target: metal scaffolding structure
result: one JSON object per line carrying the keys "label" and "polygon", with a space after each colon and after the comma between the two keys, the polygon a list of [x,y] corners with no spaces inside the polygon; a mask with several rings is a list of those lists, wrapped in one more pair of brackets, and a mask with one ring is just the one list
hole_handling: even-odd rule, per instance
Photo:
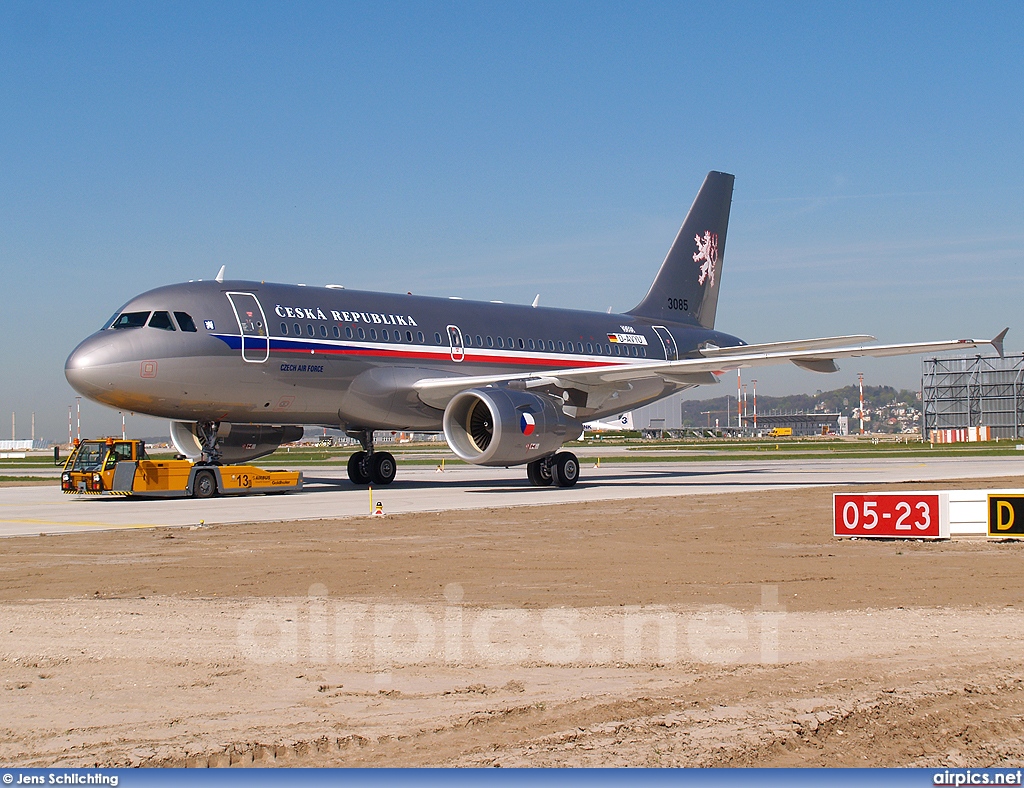
{"label": "metal scaffolding structure", "polygon": [[989,426],[993,439],[1015,439],[1024,436],[1024,355],[1004,357],[935,358],[922,360],[923,438],[928,441],[933,430],[966,428],[980,426]]}

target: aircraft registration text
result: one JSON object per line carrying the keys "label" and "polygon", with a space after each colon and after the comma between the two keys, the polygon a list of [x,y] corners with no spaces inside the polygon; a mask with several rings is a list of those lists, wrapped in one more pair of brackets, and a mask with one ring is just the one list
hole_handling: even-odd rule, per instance
{"label": "aircraft registration text", "polygon": [[639,345],[648,345],[646,337],[638,334],[611,333],[607,335],[610,342],[613,343]]}

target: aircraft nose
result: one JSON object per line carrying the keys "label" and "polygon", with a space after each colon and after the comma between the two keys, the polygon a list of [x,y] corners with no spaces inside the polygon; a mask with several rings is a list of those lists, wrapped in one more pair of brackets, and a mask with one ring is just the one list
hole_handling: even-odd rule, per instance
{"label": "aircraft nose", "polygon": [[109,365],[114,361],[113,352],[113,344],[108,337],[101,335],[93,335],[81,342],[71,353],[65,363],[65,376],[71,386],[82,395],[95,399],[97,394],[106,391],[110,386]]}

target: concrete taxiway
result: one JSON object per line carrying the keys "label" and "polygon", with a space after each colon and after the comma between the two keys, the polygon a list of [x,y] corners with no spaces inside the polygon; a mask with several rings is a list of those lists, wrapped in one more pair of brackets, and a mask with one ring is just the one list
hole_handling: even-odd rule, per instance
{"label": "concrete taxiway", "polygon": [[430,467],[402,466],[395,484],[369,492],[338,477],[338,467],[304,469],[307,489],[297,494],[208,499],[154,500],[67,495],[54,486],[0,488],[0,536],[20,536],[101,530],[224,524],[228,523],[331,519],[370,515],[372,505],[381,501],[385,514],[588,502],[662,496],[725,494],[732,492],[805,487],[1021,476],[1024,465],[1018,458],[925,458],[743,462],[716,462],[707,464],[643,462],[593,467],[583,460],[581,480],[573,489],[530,487],[522,468],[502,469],[458,466],[441,473]]}

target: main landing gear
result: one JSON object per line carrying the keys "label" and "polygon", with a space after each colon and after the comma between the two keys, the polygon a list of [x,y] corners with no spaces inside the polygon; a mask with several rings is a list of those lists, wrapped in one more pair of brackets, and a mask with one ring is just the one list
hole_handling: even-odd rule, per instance
{"label": "main landing gear", "polygon": [[397,471],[397,465],[393,455],[387,452],[380,452],[374,451],[371,431],[367,430],[347,433],[361,442],[362,450],[352,454],[348,460],[347,469],[349,478],[354,484],[361,485],[371,484],[379,486],[389,485],[394,479]]}
{"label": "main landing gear", "polygon": [[527,465],[527,475],[531,484],[535,486],[547,486],[553,484],[560,487],[570,487],[576,484],[579,478],[579,462],[576,456],[570,452],[559,452],[553,455],[532,462]]}

